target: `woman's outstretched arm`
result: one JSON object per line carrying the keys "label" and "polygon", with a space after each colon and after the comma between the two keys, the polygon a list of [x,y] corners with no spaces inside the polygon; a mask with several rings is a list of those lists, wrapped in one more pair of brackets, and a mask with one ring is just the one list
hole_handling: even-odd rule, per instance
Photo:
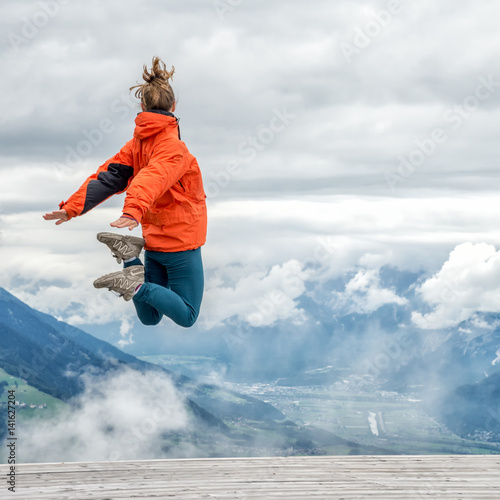
{"label": "woman's outstretched arm", "polygon": [[44,220],[50,220],[59,219],[55,224],[60,224],[76,216],[83,215],[113,195],[124,192],[129,184],[134,175],[131,148],[131,141],[124,146],[120,152],[100,166],[97,172],[88,177],[78,190],[66,201],[61,202],[58,210],[44,216]]}

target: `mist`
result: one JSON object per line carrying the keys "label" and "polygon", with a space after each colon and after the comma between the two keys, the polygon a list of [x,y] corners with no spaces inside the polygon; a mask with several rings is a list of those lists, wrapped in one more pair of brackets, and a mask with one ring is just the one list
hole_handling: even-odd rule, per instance
{"label": "mist", "polygon": [[127,368],[121,368],[105,375],[86,374],[82,377],[85,387],[84,391],[70,402],[67,408],[49,421],[35,420],[23,422],[19,432],[20,438],[19,455],[20,461],[25,463],[48,462],[133,460],[192,456],[195,447],[185,445],[167,448],[164,437],[166,433],[187,431],[191,424],[183,399],[176,391],[169,377],[164,374],[152,372],[143,373]]}

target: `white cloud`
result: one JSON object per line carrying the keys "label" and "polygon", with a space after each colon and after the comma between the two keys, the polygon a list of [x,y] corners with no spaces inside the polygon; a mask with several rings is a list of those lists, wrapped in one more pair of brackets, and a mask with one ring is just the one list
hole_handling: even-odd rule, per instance
{"label": "white cloud", "polygon": [[[47,422],[32,420],[22,424],[23,444],[19,452],[19,459],[23,462],[99,461],[164,458],[169,455],[162,450],[162,434],[166,432],[186,430],[190,424],[188,414],[181,399],[167,374],[151,373],[141,373],[127,368],[105,375],[84,375],[85,391],[73,401],[71,406]],[[189,447],[174,449],[173,456],[184,456],[190,453]]]}
{"label": "white cloud", "polygon": [[[500,211],[494,194],[460,198],[360,198],[353,196],[329,196],[289,200],[256,200],[212,201],[209,205],[209,238],[202,251],[207,277],[206,294],[202,308],[205,329],[235,314],[254,324],[270,324],[283,318],[302,318],[293,302],[303,293],[301,288],[289,291],[283,277],[295,267],[309,272],[298,271],[298,284],[308,281],[321,283],[344,276],[346,270],[359,266],[370,269],[388,265],[417,272],[440,267],[451,249],[463,240],[482,241],[485,236],[500,245],[500,234],[494,230]],[[108,249],[95,239],[96,232],[105,230],[120,210],[120,199],[96,209],[87,215],[59,226],[43,221],[41,212],[28,212],[4,216],[2,257],[10,265],[0,268],[0,283],[31,306],[76,325],[122,323],[124,329],[136,319],[134,307],[104,290],[95,290],[91,284],[96,277],[119,269]],[[255,301],[261,299],[261,309],[268,310],[264,303],[273,300],[269,294],[282,290],[285,300],[262,319]],[[121,341],[132,340],[127,333]]]}
{"label": "white cloud", "polygon": [[420,285],[417,291],[423,301],[431,307],[431,312],[423,313],[417,311],[413,312],[412,317],[414,323],[421,328],[428,329],[437,329],[456,326],[463,321],[475,318],[476,313],[480,312],[489,313],[500,313],[500,253],[492,244],[467,242],[459,245],[450,253],[448,259],[437,273]]}
{"label": "white cloud", "polygon": [[121,349],[129,345],[134,343],[132,331],[134,322],[127,319],[122,319],[120,327],[120,335],[123,337],[117,342],[117,346]]}
{"label": "white cloud", "polygon": [[[319,265],[322,270],[311,278],[326,281],[359,264],[371,268],[389,264],[414,271],[437,269],[452,248],[463,241],[500,243],[497,222],[500,212],[494,187],[499,146],[495,126],[500,116],[500,92],[495,91],[429,159],[392,192],[383,174],[398,167],[398,156],[410,154],[415,140],[427,137],[434,127],[443,126],[443,113],[472,94],[481,75],[500,79],[498,15],[500,7],[493,2],[475,5],[448,0],[411,2],[349,64],[342,55],[341,42],[351,40],[357,28],[364,28],[378,10],[387,8],[388,1],[264,0],[242,2],[220,19],[212,2],[150,0],[133,12],[123,9],[123,2],[112,0],[87,4],[66,1],[46,25],[17,49],[6,43],[0,51],[0,63],[11,72],[4,83],[0,169],[3,220],[2,257],[9,265],[0,269],[0,283],[35,307],[77,324],[121,321],[124,333],[135,314],[129,304],[92,289],[92,279],[113,269],[101,251],[91,246],[96,232],[108,229],[121,204],[114,200],[84,217],[57,229],[41,220],[41,213],[52,209],[131,136],[137,105],[130,101],[128,88],[140,78],[141,68],[155,53],[177,67],[174,81],[183,138],[199,160],[207,186],[235,160],[242,168],[209,204],[209,241],[202,253],[209,276],[225,276],[228,264],[243,267],[249,276],[234,276],[234,289],[209,285],[203,311],[211,324],[221,321],[231,312],[257,324],[251,313],[255,296],[281,288],[265,278],[274,267],[293,260]],[[285,109],[298,116],[250,162],[238,152],[238,145],[269,123],[274,109]],[[3,33],[21,33],[23,26],[41,8],[38,0],[2,3],[0,21]],[[114,129],[87,156],[68,169],[57,167],[103,118],[111,119]],[[300,316],[293,304],[297,296],[285,293],[286,298],[264,322]],[[148,37],[144,37],[137,16],[148,20]],[[244,290],[237,284],[243,277],[254,290]],[[322,239],[330,242],[326,249],[319,243]]]}
{"label": "white cloud", "polygon": [[361,269],[356,274],[346,285],[343,292],[334,292],[332,302],[333,309],[341,314],[359,313],[357,314],[370,314],[386,304],[406,305],[408,302],[406,298],[398,296],[395,291],[387,288],[383,288],[380,284],[380,275],[378,269]]}
{"label": "white cloud", "polygon": [[498,350],[497,350],[495,354],[497,355],[496,359],[492,361],[492,365],[495,366],[496,364],[500,364],[500,349]]}
{"label": "white cloud", "polygon": [[[408,5],[349,65],[340,50],[341,42],[351,39],[356,29],[364,27],[380,9],[387,9],[388,2],[311,1],[242,2],[221,22],[211,2],[149,2],[141,6],[141,15],[148,19],[149,37],[138,37],[137,17],[123,10],[121,2],[94,3],[90,11],[76,2],[65,3],[51,21],[17,50],[7,45],[0,53],[1,64],[14,69],[3,108],[9,120],[3,151],[10,159],[64,161],[68,147],[74,148],[103,117],[110,118],[116,129],[94,148],[89,159],[98,163],[114,153],[131,135],[136,108],[116,104],[140,76],[141,67],[160,47],[169,47],[168,54],[159,54],[178,68],[174,83],[179,95],[179,112],[189,145],[199,156],[206,173],[221,168],[221,158],[237,157],[237,145],[268,120],[274,108],[287,107],[299,117],[286,132],[266,148],[244,175],[256,182],[256,192],[266,188],[268,178],[305,180],[312,178],[330,178],[335,189],[387,193],[383,172],[415,141],[442,123],[442,111],[471,94],[480,75],[496,74],[499,68],[496,56],[500,40],[493,18],[499,6],[472,7],[445,0],[437,5],[429,0]],[[490,155],[477,155],[477,151],[498,151],[492,124],[498,121],[500,95],[494,95],[468,122],[468,131],[446,145],[445,161],[437,156],[401,190],[441,183],[435,175],[443,170],[466,190],[472,188],[458,173],[491,167]],[[3,4],[2,32],[21,32],[25,20],[41,9],[38,2],[28,0],[18,5]],[[319,190],[323,183],[308,186],[298,181],[294,191]],[[466,30],[476,40],[472,51],[468,37],[459,36]],[[427,29],[424,37],[419,29],[424,19]],[[483,175],[482,188],[489,186]],[[20,147],[27,140],[31,148]],[[247,183],[235,190],[238,195]],[[105,21],[114,18],[113,27]],[[122,32],[131,34],[125,41]],[[450,35],[443,41],[442,32]]]}
{"label": "white cloud", "polygon": [[[248,274],[246,268],[240,268],[236,275],[231,278],[237,281],[231,286],[225,286],[222,282],[220,276],[207,285],[203,320],[207,326],[215,326],[226,319],[237,316],[252,326],[269,326],[280,320],[290,320],[300,323],[305,320],[304,311],[297,306],[296,299],[305,292],[305,282],[309,275],[300,262],[292,260],[279,265],[274,265],[269,272],[259,271]],[[237,270],[233,269],[233,276]]]}

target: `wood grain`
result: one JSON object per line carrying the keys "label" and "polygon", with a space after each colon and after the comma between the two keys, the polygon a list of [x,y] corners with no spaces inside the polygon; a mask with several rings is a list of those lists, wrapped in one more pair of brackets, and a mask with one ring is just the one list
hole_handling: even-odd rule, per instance
{"label": "wood grain", "polygon": [[[500,499],[500,455],[433,455],[429,456],[355,456],[247,458],[158,460],[141,461],[74,463],[16,464],[16,494],[8,492],[6,480],[1,483],[0,498],[44,500],[83,499],[104,500],[139,499],[226,499],[237,500],[242,499],[269,500],[282,498],[293,499],[370,499],[374,500],[405,499],[460,499],[465,500]],[[8,465],[0,465],[1,478],[6,478]]]}

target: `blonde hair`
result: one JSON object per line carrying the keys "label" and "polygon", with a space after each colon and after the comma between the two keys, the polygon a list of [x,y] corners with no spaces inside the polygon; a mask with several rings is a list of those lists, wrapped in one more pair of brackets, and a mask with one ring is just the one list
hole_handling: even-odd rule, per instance
{"label": "blonde hair", "polygon": [[153,57],[151,69],[148,71],[147,66],[143,65],[143,79],[145,83],[136,85],[128,89],[131,91],[136,88],[135,97],[140,99],[146,111],[157,109],[170,112],[175,101],[175,95],[169,81],[173,76],[175,69],[173,65],[171,70],[167,72],[165,63],[158,57]]}

